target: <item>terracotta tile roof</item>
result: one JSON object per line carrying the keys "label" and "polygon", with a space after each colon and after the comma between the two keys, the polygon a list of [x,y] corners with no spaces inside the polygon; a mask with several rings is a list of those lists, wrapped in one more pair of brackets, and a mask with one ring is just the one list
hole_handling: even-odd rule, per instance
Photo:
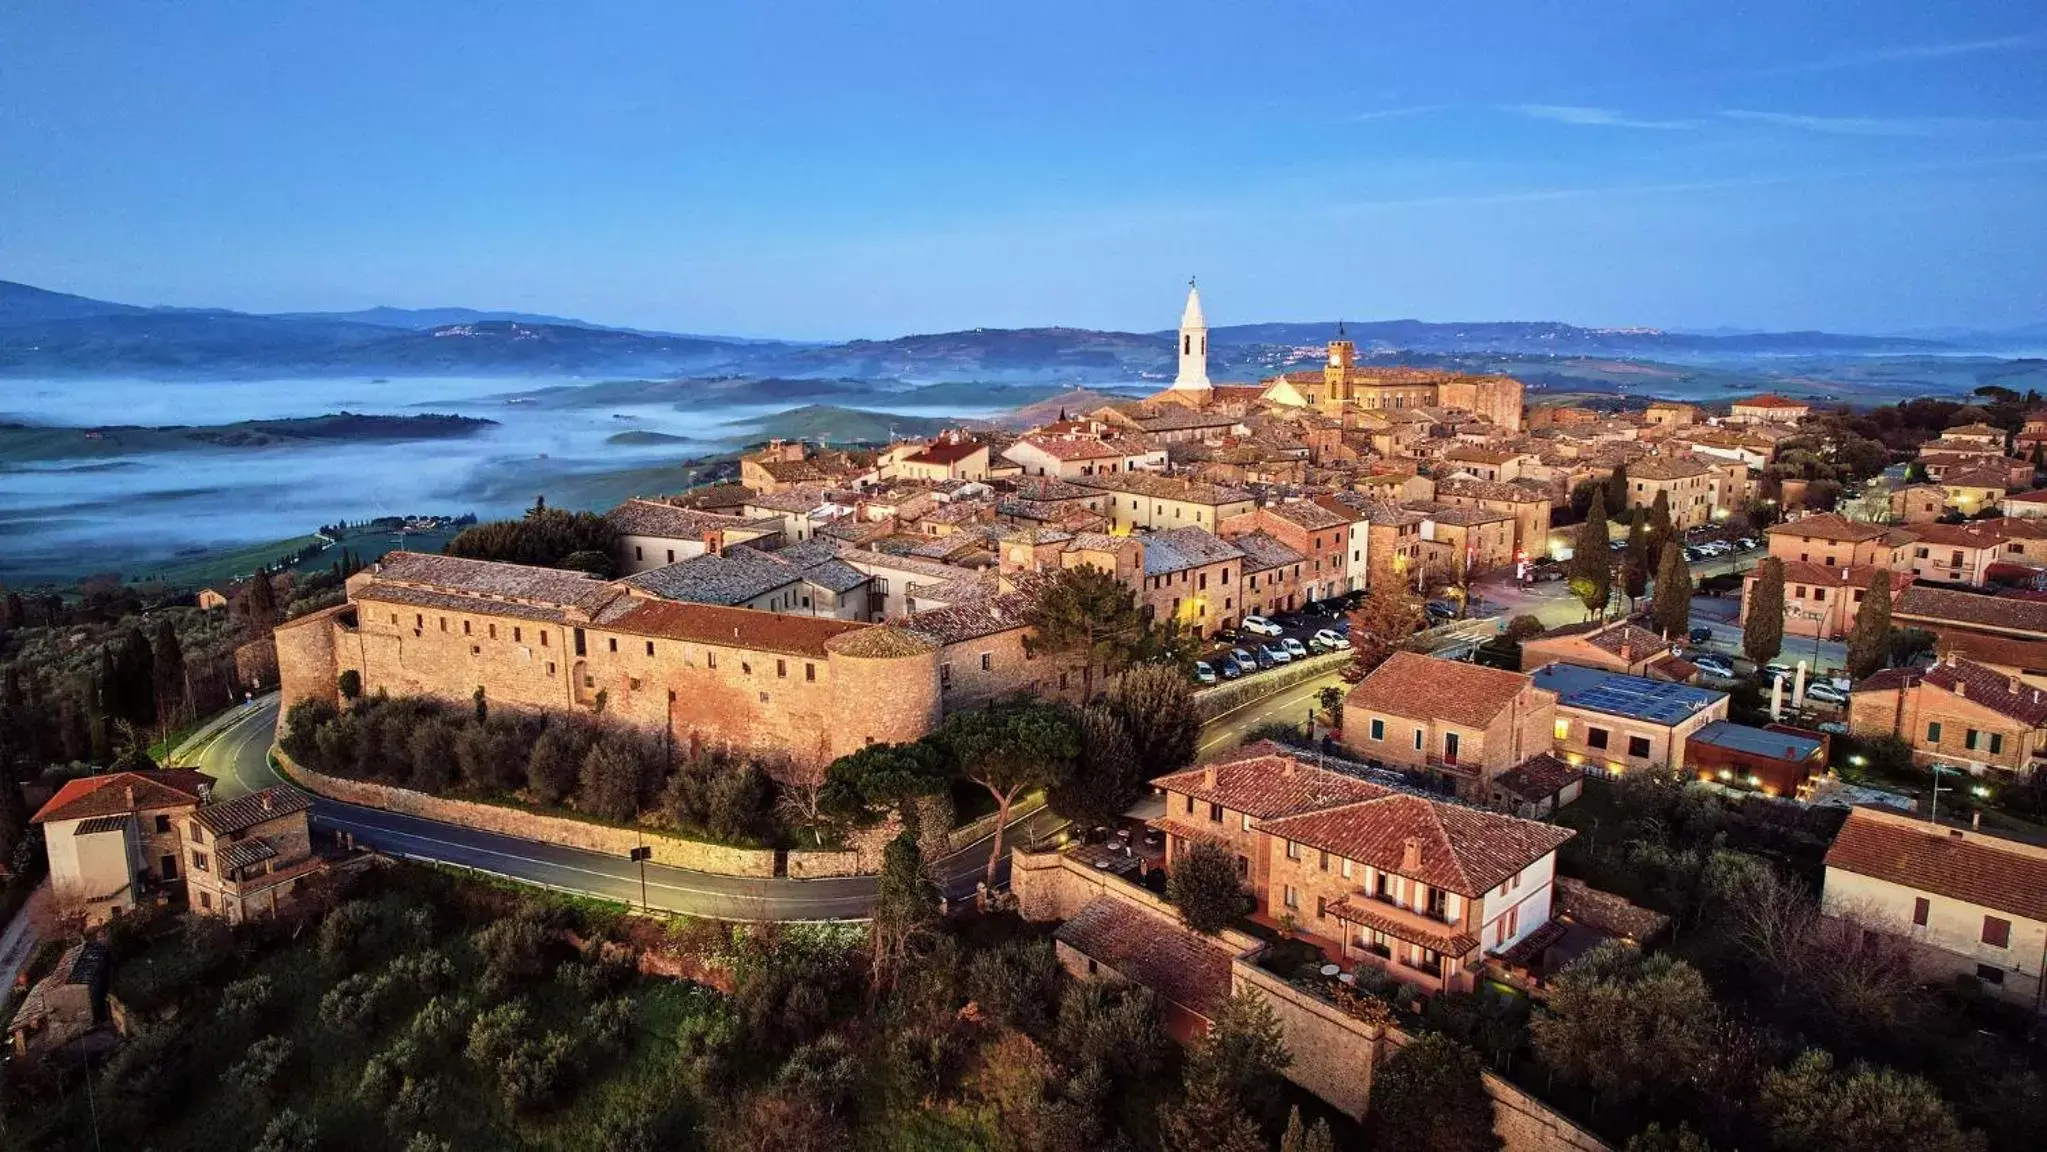
{"label": "terracotta tile roof", "polygon": [[629,597],[605,611],[593,622],[596,626],[631,635],[696,642],[721,647],[816,656],[826,655],[826,642],[841,635],[876,626],[852,621],[821,617],[808,617],[712,605]]}
{"label": "terracotta tile roof", "polygon": [[1975,468],[1949,472],[1939,481],[1945,487],[1976,487],[2000,490],[2007,488],[2011,483],[2008,472],[1990,468]]}
{"label": "terracotta tile roof", "polygon": [[1353,516],[1340,513],[1308,499],[1295,499],[1267,505],[1262,510],[1309,531],[1341,526],[1355,521]]}
{"label": "terracotta tile roof", "polygon": [[2007,538],[2001,530],[2000,520],[1992,520],[1958,524],[1929,523],[1916,526],[1913,531],[1920,541],[1948,548],[1995,548],[2001,546]]}
{"label": "terracotta tile roof", "polygon": [[2047,692],[2004,673],[1951,655],[1922,674],[1921,682],[1962,696],[1968,700],[2032,727],[2047,725]]}
{"label": "terracotta tile roof", "polygon": [[1550,503],[1547,495],[1510,482],[1505,483],[1468,478],[1448,478],[1437,482],[1437,498],[1457,497],[1519,503]]}
{"label": "terracotta tile roof", "polygon": [[1186,527],[1146,534],[1142,539],[1145,546],[1144,571],[1147,576],[1154,576],[1221,563],[1241,557],[1243,551],[1200,527]]}
{"label": "terracotta tile roof", "polygon": [[1774,526],[1767,530],[1767,535],[1817,539],[1853,543],[1879,539],[1887,532],[1884,526],[1850,521],[1834,512],[1806,517]]}
{"label": "terracotta tile roof", "polygon": [[[1206,818],[1197,805],[1218,802],[1231,811],[1247,813],[1255,819],[1265,819],[1392,794],[1389,788],[1301,761],[1297,752],[1267,740],[1243,747],[1229,759],[1151,780],[1153,787],[1196,799],[1198,817]],[[1169,802],[1168,819],[1186,819],[1185,812],[1174,812]],[[1198,835],[1212,835],[1214,831],[1199,831],[1200,820],[1194,821]]]}
{"label": "terracotta tile roof", "polygon": [[[66,782],[31,819],[37,823],[107,816],[161,808],[197,805],[203,791],[211,788],[216,779],[204,773],[179,769],[111,773],[77,779]],[[133,801],[128,798],[132,787]]]}
{"label": "terracotta tile roof", "polygon": [[1549,753],[1545,753],[1529,759],[1494,777],[1494,784],[1523,800],[1532,802],[1550,798],[1572,783],[1583,779],[1585,770]]}
{"label": "terracotta tile roof", "polygon": [[1444,458],[1452,461],[1500,465],[1511,462],[1519,458],[1521,454],[1513,451],[1494,450],[1475,447],[1461,447],[1452,449],[1444,454]]}
{"label": "terracotta tile roof", "polygon": [[1657,455],[1644,457],[1629,464],[1630,479],[1667,480],[1698,477],[1708,474],[1710,469],[1706,464],[1691,456],[1666,456]]}
{"label": "terracotta tile roof", "polygon": [[907,457],[907,461],[937,465],[950,465],[966,460],[988,446],[974,439],[945,436],[932,442],[920,451]]}
{"label": "terracotta tile roof", "polygon": [[372,567],[372,579],[357,598],[372,598],[379,586],[397,585],[473,597],[510,601],[536,606],[594,611],[619,594],[618,589],[590,573],[524,565],[398,551],[386,555]]}
{"label": "terracotta tile roof", "polygon": [[224,872],[253,865],[278,856],[276,849],[260,837],[252,837],[222,846],[217,853],[218,862]]}
{"label": "terracotta tile roof", "polygon": [[1989,636],[1957,631],[1950,631],[1938,639],[1937,650],[1940,657],[1953,653],[1979,663],[2020,669],[2028,672],[2047,673],[2047,641],[2029,641],[2012,638]]}
{"label": "terracotta tile roof", "polygon": [[191,817],[216,836],[226,836],[264,822],[311,809],[311,799],[298,789],[287,786],[273,786],[257,792],[199,807]]}
{"label": "terracotta tile roof", "polygon": [[1020,591],[975,599],[970,602],[914,613],[899,622],[903,629],[944,646],[1026,627],[1037,599],[1035,594]]}
{"label": "terracotta tile roof", "polygon": [[2015,501],[2026,503],[2047,503],[2047,489],[2040,489],[2030,491],[2006,494],[2006,502]]}
{"label": "terracotta tile roof", "polygon": [[1978,423],[1945,429],[1939,434],[1942,440],[1951,436],[1968,437],[1995,437],[2001,441],[2005,434],[2002,429]]}
{"label": "terracotta tile roof", "polygon": [[[1377,799],[1259,822],[1259,829],[1277,838],[1296,842],[1476,899],[1553,851],[1576,833],[1570,829],[1403,793],[1391,792]],[[1418,849],[1417,863],[1409,867],[1405,854],[1411,840]]]}
{"label": "terracotta tile roof", "polygon": [[1508,522],[1514,519],[1511,513],[1477,506],[1448,504],[1435,501],[1407,501],[1401,506],[1405,509],[1421,513],[1428,519],[1438,523],[1468,527],[1489,523]]}
{"label": "terracotta tile roof", "polygon": [[1479,940],[1447,923],[1432,923],[1424,916],[1388,906],[1374,899],[1360,895],[1356,897],[1344,896],[1325,908],[1328,915],[1381,932],[1407,942],[1422,945],[1449,956],[1463,958],[1477,948]]}
{"label": "terracotta tile roof", "polygon": [[1121,899],[1107,895],[1095,897],[1056,930],[1054,939],[1153,991],[1174,1004],[1211,1019],[1231,992],[1231,955],[1216,944],[1158,914]]}
{"label": "terracotta tile roof", "polygon": [[1160,500],[1169,500],[1213,506],[1255,501],[1253,494],[1242,489],[1192,482],[1186,480],[1144,472],[1127,472],[1114,474],[1075,478],[1073,482],[1085,487],[1132,494]]}
{"label": "terracotta tile roof", "polygon": [[1810,403],[1792,400],[1772,394],[1764,394],[1734,401],[1732,406],[1738,408],[1744,407],[1773,409],[1810,408]]}
{"label": "terracotta tile roof", "polygon": [[1052,436],[1026,435],[1018,441],[1018,447],[1029,446],[1062,461],[1117,458],[1136,453],[1131,453],[1097,437],[1084,435],[1066,435]]}
{"label": "terracotta tile roof", "polygon": [[[1796,560],[1782,560],[1785,583],[1839,587],[1868,588],[1876,573],[1889,570],[1873,566],[1828,565]],[[1915,579],[1910,573],[1889,572],[1893,595]]]}
{"label": "terracotta tile roof", "polygon": [[1525,674],[1456,661],[1442,660],[1409,652],[1397,652],[1353,688],[1346,699],[1346,705],[1402,716],[1443,720],[1484,729],[1531,682]]}
{"label": "terracotta tile roof", "polygon": [[677,505],[700,509],[739,508],[749,501],[754,495],[752,491],[741,484],[727,482],[688,490],[671,498]]}
{"label": "terracotta tile roof", "polygon": [[73,836],[81,836],[94,835],[125,831],[131,818],[129,814],[123,814],[93,817],[81,820],[73,827]]}
{"label": "terracotta tile roof", "polygon": [[1230,536],[1228,542],[1240,550],[1245,558],[1241,569],[1246,575],[1285,567],[1303,562],[1307,557],[1266,532],[1257,531]]}
{"label": "terracotta tile roof", "polygon": [[606,513],[606,519],[622,534],[678,539],[702,540],[706,534],[719,533],[729,529],[756,530],[779,528],[777,523],[739,516],[681,507],[662,502],[642,499],[631,499]]}
{"label": "terracotta tile roof", "polygon": [[1826,866],[1986,907],[2036,921],[2047,921],[2047,849],[1981,833],[1931,824],[1912,817],[1859,808],[1852,809],[1825,858]]}
{"label": "terracotta tile roof", "polygon": [[1915,584],[1906,590],[1894,609],[1894,617],[1909,617],[1930,622],[1981,626],[2003,631],[2024,633],[2047,640],[2047,604]]}

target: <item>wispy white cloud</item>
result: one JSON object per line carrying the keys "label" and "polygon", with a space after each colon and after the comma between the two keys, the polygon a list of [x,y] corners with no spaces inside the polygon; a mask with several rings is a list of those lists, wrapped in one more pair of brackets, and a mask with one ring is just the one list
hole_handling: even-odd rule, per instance
{"label": "wispy white cloud", "polygon": [[1949,117],[1887,117],[1833,116],[1735,109],[1718,112],[1723,118],[1818,133],[1852,136],[1933,136],[1953,133],[2034,124],[2038,121],[2014,119]]}
{"label": "wispy white cloud", "polygon": [[2026,50],[2047,47],[2047,33],[2037,33],[1964,41],[1891,46],[1766,69],[1761,75],[1819,72],[1878,65],[1942,60],[1986,53]]}
{"label": "wispy white cloud", "polygon": [[1362,122],[1408,117],[1427,114],[1442,110],[1447,105],[1431,104],[1383,109],[1365,112],[1354,115],[1351,119]]}
{"label": "wispy white cloud", "polygon": [[1606,108],[1590,106],[1541,104],[1519,104],[1503,106],[1505,111],[1526,117],[1573,125],[1658,130],[1672,130],[1692,128],[1696,123],[1685,120],[1660,120],[1637,117]]}

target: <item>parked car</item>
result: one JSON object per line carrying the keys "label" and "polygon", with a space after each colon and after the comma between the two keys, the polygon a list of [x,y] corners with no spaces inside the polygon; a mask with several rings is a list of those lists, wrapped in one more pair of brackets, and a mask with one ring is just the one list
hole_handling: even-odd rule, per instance
{"label": "parked car", "polygon": [[1287,637],[1280,641],[1281,646],[1291,659],[1306,659],[1309,655],[1307,648],[1297,638]]}
{"label": "parked car", "polygon": [[1774,662],[1769,664],[1762,671],[1768,679],[1773,680],[1788,678],[1794,676],[1794,668],[1781,663]]}
{"label": "parked car", "polygon": [[1232,657],[1226,656],[1215,662],[1215,667],[1224,680],[1231,680],[1240,677],[1244,670]]}
{"label": "parked car", "polygon": [[1261,666],[1270,666],[1265,662],[1269,659],[1271,665],[1286,664],[1292,662],[1293,656],[1282,644],[1269,643],[1260,648],[1260,658]]}
{"label": "parked car", "polygon": [[1281,634],[1283,630],[1281,626],[1273,621],[1261,615],[1247,615],[1242,622],[1241,630],[1252,635],[1277,636]]}
{"label": "parked car", "polygon": [[1710,628],[1704,627],[1697,627],[1689,630],[1687,639],[1694,644],[1702,644],[1712,642],[1713,634]]}
{"label": "parked car", "polygon": [[1317,651],[1333,651],[1345,648],[1349,645],[1345,637],[1330,629],[1323,629],[1316,632],[1309,641],[1309,647]]}
{"label": "parked car", "polygon": [[1739,548],[1744,551],[1756,549],[1759,545],[1759,541],[1755,538],[1746,536],[1738,539],[1736,543]]}
{"label": "parked car", "polygon": [[1194,663],[1193,670],[1194,678],[1199,684],[1212,684],[1217,682],[1218,677],[1214,668],[1207,662],[1198,660]]}
{"label": "parked car", "polygon": [[1428,616],[1447,620],[1455,617],[1457,613],[1456,605],[1444,600],[1430,600],[1425,605],[1425,609]]}
{"label": "parked car", "polygon": [[1723,679],[1731,679],[1735,677],[1735,670],[1729,662],[1715,656],[1700,654],[1686,657],[1688,660],[1706,674]]}
{"label": "parked car", "polygon": [[1253,653],[1240,646],[1231,650],[1230,658],[1239,666],[1240,670],[1247,673],[1255,670],[1257,666]]}
{"label": "parked car", "polygon": [[1849,701],[1848,695],[1832,685],[1825,682],[1819,682],[1807,685],[1805,692],[1806,699],[1837,706],[1845,706]]}
{"label": "parked car", "polygon": [[1696,563],[1707,558],[1708,554],[1699,547],[1687,545],[1683,549],[1683,556],[1689,562]]}

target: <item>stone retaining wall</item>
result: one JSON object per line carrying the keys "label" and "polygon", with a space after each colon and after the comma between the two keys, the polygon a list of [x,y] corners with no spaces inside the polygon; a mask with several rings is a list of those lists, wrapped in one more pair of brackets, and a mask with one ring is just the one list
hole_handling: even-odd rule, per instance
{"label": "stone retaining wall", "polygon": [[[280,767],[295,783],[321,796],[348,803],[541,842],[625,857],[640,844],[651,848],[653,863],[719,875],[764,878],[775,877],[777,851],[716,845],[665,834],[652,829],[621,828],[529,812],[520,809],[435,796],[408,789],[326,775],[298,766],[280,750],[273,751]],[[792,878],[819,878],[864,874],[875,870],[863,852],[850,850],[793,850],[786,853],[786,875]]]}
{"label": "stone retaining wall", "polygon": [[1314,656],[1256,674],[1252,678],[1202,689],[1194,693],[1194,702],[1198,714],[1206,721],[1306,681],[1339,670],[1350,662],[1352,654],[1348,649]]}

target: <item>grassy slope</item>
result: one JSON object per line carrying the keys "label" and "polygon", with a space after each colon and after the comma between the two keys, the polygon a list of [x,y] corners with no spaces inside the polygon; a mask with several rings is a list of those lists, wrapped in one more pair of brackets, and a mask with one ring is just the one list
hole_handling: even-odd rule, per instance
{"label": "grassy slope", "polygon": [[22,463],[74,459],[94,460],[149,453],[228,448],[258,448],[341,441],[384,442],[461,437],[491,426],[493,422],[473,418],[430,415],[380,416],[341,413],[284,420],[246,421],[220,425],[152,427],[106,426],[90,438],[85,428],[0,425],[0,463]]}

